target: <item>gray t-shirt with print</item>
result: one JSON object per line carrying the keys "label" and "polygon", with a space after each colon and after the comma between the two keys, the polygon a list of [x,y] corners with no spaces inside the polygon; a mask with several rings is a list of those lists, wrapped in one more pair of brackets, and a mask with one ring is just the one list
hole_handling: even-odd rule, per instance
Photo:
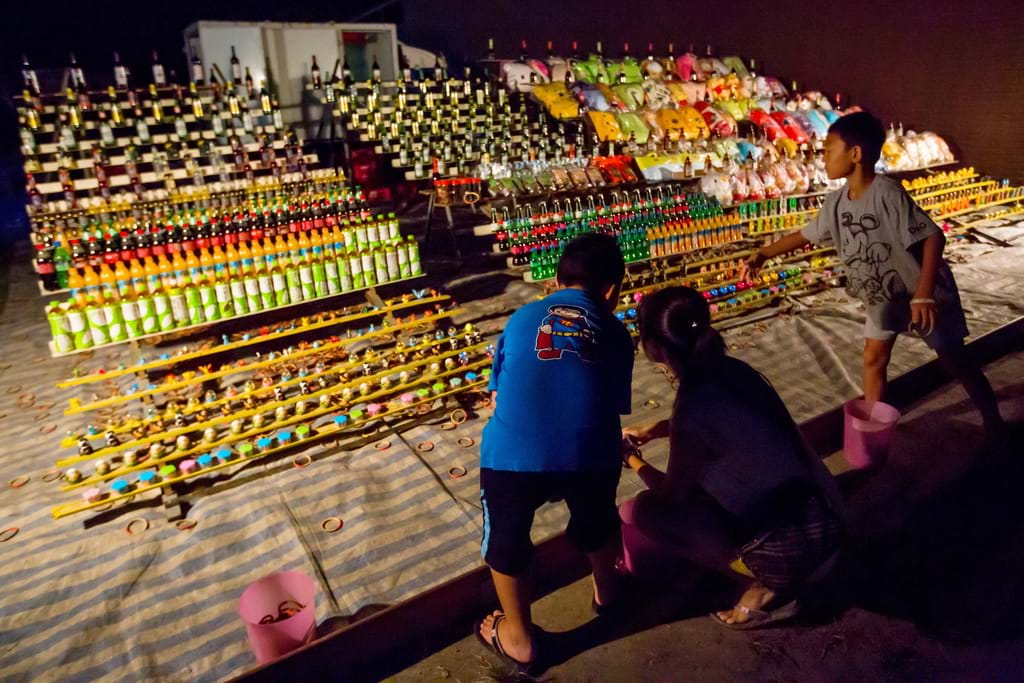
{"label": "gray t-shirt with print", "polygon": [[[910,301],[916,289],[921,271],[920,263],[909,248],[941,230],[913,200],[897,180],[884,176],[877,176],[867,190],[856,200],[850,200],[845,186],[827,196],[820,211],[801,231],[804,237],[816,244],[835,247],[846,269],[848,293],[863,302],[869,319],[878,329],[894,332],[905,332],[911,319]],[[967,328],[955,281],[947,263],[941,259],[936,276],[934,296],[943,328],[949,333],[967,337]]]}

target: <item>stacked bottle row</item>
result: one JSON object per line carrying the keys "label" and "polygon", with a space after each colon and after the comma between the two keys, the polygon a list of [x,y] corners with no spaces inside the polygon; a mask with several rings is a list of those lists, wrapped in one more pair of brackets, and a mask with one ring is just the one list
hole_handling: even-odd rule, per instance
{"label": "stacked bottle row", "polygon": [[280,235],[297,234],[339,226],[343,232],[353,232],[352,238],[360,248],[383,237],[398,236],[398,221],[393,214],[372,216],[360,195],[341,186],[326,193],[312,193],[250,196],[247,201],[218,202],[216,206],[189,205],[174,207],[164,206],[112,215],[79,216],[77,220],[43,223],[35,234],[37,269],[47,290],[67,288],[68,269],[89,265],[97,269],[102,262],[112,266],[119,262],[180,253],[193,253],[200,249],[255,242]]}
{"label": "stacked bottle row", "polygon": [[62,304],[52,303],[47,310],[56,353],[65,353],[205,323],[210,323],[422,275],[418,244],[411,236],[405,241],[390,232],[360,247],[354,232],[335,229],[275,237],[223,249],[219,247],[165,257],[117,262],[114,268],[103,262],[97,271],[90,266],[69,273],[72,298]]}

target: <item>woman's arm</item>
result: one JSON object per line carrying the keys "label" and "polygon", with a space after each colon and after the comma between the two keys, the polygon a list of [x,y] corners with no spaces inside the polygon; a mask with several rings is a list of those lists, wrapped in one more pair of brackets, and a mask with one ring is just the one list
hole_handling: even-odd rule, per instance
{"label": "woman's arm", "polygon": [[664,473],[654,467],[635,454],[630,455],[627,460],[629,467],[635,471],[648,488],[656,495],[667,499],[678,500],[688,495],[694,486],[701,472],[707,453],[706,448],[699,436],[686,432],[677,432],[671,435],[669,462]]}

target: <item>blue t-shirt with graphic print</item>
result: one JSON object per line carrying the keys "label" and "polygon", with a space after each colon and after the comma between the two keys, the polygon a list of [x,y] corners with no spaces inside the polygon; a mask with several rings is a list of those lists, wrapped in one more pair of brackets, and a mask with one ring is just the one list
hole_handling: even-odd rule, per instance
{"label": "blue t-shirt with graphic print", "polygon": [[592,470],[618,466],[621,456],[621,415],[630,413],[632,368],[634,356],[632,340],[622,323],[588,294],[578,289],[561,289],[539,301],[525,305],[510,318],[496,348],[489,389],[498,392],[494,414],[483,431],[480,466],[497,470],[528,472]]}

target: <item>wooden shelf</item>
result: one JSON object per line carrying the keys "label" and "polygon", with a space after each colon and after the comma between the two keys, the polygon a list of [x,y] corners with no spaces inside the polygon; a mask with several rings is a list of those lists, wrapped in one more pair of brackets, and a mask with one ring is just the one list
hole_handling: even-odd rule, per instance
{"label": "wooden shelf", "polygon": [[[53,357],[64,357],[120,345],[134,341],[137,342],[181,333],[223,323],[236,321],[257,316],[261,316],[275,311],[284,310],[315,301],[321,302],[350,294],[369,290],[375,287],[412,281],[425,276],[421,274],[415,276],[373,285],[374,286],[361,288],[292,303],[286,305],[248,313],[244,315],[180,327],[170,330],[153,333],[88,348],[75,350],[64,353],[57,353],[50,342],[51,353]],[[58,388],[65,388],[86,382],[72,380],[58,384]],[[110,378],[112,373],[108,373],[92,382]],[[233,349],[244,344],[239,342],[228,346]],[[177,360],[185,360],[184,355]],[[148,369],[139,367],[135,370]]]}
{"label": "wooden shelf", "polygon": [[[275,359],[230,366],[217,371],[199,373],[186,379],[165,383],[155,387],[128,394],[124,394],[84,404],[79,403],[64,411],[65,415],[80,414],[150,396],[192,386],[199,383],[237,373],[269,366],[278,361]],[[409,308],[449,300],[448,295],[424,299],[414,300],[391,307],[341,317],[266,335],[262,335],[230,345],[230,350],[234,351],[252,345],[283,339],[289,336],[316,330],[378,317]],[[219,345],[210,349],[206,355],[222,352]],[[109,379],[109,374],[102,375]]]}

